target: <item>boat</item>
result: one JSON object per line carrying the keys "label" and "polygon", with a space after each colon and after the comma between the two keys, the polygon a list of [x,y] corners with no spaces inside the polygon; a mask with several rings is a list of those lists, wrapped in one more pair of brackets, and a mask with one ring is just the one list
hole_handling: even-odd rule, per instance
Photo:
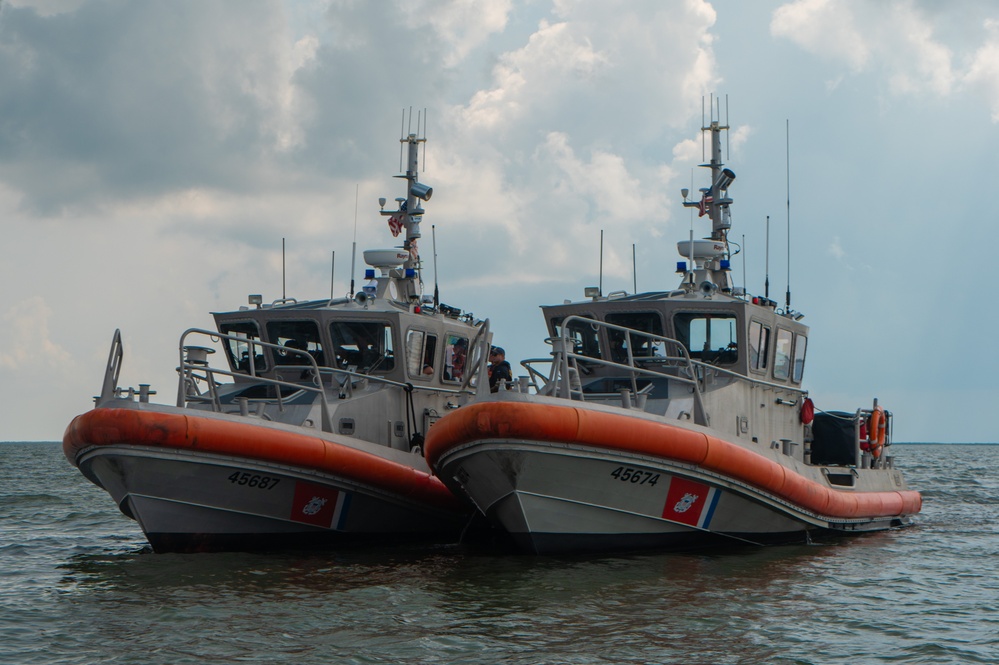
{"label": "boat", "polygon": [[213,314],[216,329],[187,329],[178,343],[178,389],[175,403],[155,403],[150,385],[118,386],[124,353],[120,330],[114,333],[101,391],[94,408],[71,421],[62,439],[65,456],[91,482],[108,492],[122,513],[137,521],[155,553],[323,547],[372,542],[398,543],[411,540],[456,541],[474,512],[433,475],[422,454],[423,435],[440,415],[464,405],[474,396],[475,378],[464,371],[469,349],[490,338],[488,322],[441,302],[435,278],[434,295],[424,294],[418,243],[425,204],[434,190],[418,180],[419,153],[426,131],[401,137],[406,152],[405,193],[390,210],[380,198],[380,211],[394,237],[404,233],[402,246],[364,251],[366,271],[363,289],[343,297],[306,300],[284,297],[268,304],[257,294],[235,310]]}
{"label": "boat", "polygon": [[480,395],[479,399],[442,417],[426,439],[426,457],[444,483],[508,533],[522,551],[539,554],[801,543],[825,535],[870,533],[910,525],[921,508],[921,494],[909,488],[891,453],[893,414],[873,399],[870,406],[846,411],[818,411],[803,383],[809,329],[790,305],[790,288],[784,308],[766,294],[754,296],[733,282],[730,243],[733,171],[722,162],[722,136],[729,128],[717,114],[701,124],[702,135],[710,136],[710,184],[693,197],[682,189],[683,205],[711,222],[711,234],[703,239],[686,238],[678,243],[680,285],[665,291],[602,294],[599,288],[587,287],[584,300],[542,307],[549,335],[550,357],[521,361],[527,373],[509,390]]}

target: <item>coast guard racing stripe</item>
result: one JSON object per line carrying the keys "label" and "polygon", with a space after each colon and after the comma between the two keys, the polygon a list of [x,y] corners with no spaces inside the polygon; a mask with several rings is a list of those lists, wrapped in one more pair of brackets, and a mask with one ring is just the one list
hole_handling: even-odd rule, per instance
{"label": "coast guard racing stripe", "polygon": [[343,516],[347,494],[332,488],[305,482],[300,481],[296,482],[290,520],[331,529],[335,519],[338,523]]}
{"label": "coast guard racing stripe", "polygon": [[671,480],[662,514],[662,518],[675,522],[701,528],[707,528],[709,524],[720,494],[718,490],[705,484],[673,476]]}

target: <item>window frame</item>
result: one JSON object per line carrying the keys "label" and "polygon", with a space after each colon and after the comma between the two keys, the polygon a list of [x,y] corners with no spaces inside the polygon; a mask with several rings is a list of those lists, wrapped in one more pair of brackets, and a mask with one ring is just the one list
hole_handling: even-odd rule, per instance
{"label": "window frame", "polygon": [[[353,367],[355,372],[368,373],[386,374],[396,370],[396,327],[390,320],[358,318],[349,320],[339,319],[329,321],[327,328],[332,344],[332,350],[334,361],[334,367],[342,369]],[[382,327],[376,335],[381,344],[377,351],[378,357],[371,366],[365,367],[364,363],[365,358],[359,342],[356,338],[357,332],[348,328],[351,332],[352,337],[348,344],[341,344],[342,336],[337,329],[343,326],[352,326],[359,324],[371,326],[377,325]],[[343,357],[342,351],[353,345],[358,348],[348,353],[357,355],[357,364],[350,363],[351,358]]]}
{"label": "window frame", "polygon": [[[231,329],[236,326],[252,326],[256,332],[256,336],[252,339],[248,337],[246,342],[240,342],[229,339],[224,340],[223,347],[231,369],[235,372],[249,375],[251,370],[248,358],[245,367],[242,365],[242,352],[238,361],[234,354],[239,350],[239,346],[245,344],[247,349],[247,359],[249,355],[250,342],[261,342],[265,341],[262,335],[259,321],[252,319],[239,319],[219,322],[218,327],[219,332],[224,335],[238,335],[245,332]],[[271,366],[264,347],[258,346],[260,353],[254,355],[253,368],[256,374],[266,372]]]}

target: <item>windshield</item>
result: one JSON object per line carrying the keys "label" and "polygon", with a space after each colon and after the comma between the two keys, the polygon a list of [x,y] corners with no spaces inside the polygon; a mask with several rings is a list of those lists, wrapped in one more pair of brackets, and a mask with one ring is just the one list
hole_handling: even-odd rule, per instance
{"label": "windshield", "polygon": [[729,313],[677,313],[674,318],[675,337],[687,348],[691,358],[704,362],[720,364],[734,364],[738,358],[738,331],[736,315]]}
{"label": "windshield", "polygon": [[[631,353],[633,358],[650,357],[656,355],[656,347],[649,338],[641,335],[632,336],[624,331],[613,329],[608,329],[608,336],[611,347],[611,360],[618,362],[627,362],[629,338],[632,346]],[[628,312],[626,313],[608,313],[605,318],[608,323],[659,336],[663,336],[663,328],[661,318],[657,312]]]}
{"label": "windshield", "polygon": [[251,342],[260,340],[260,334],[256,323],[252,321],[224,323],[219,326],[220,333],[235,336],[239,339],[227,339],[224,346],[232,369],[239,372],[250,373],[251,369],[257,373],[267,370],[267,364],[260,346],[255,346],[255,354],[251,357],[250,352]]}
{"label": "windshield", "polygon": [[337,367],[366,373],[371,372],[387,372],[394,369],[394,358],[392,328],[388,323],[372,321],[340,321],[332,323],[330,327]]}
{"label": "windshield", "polygon": [[[574,353],[598,359],[601,355],[601,348],[598,333],[598,328],[593,324],[583,320],[573,320],[567,326],[567,332],[572,348],[568,350]],[[562,323],[565,317],[559,317],[552,320],[552,325],[557,336],[562,336]]]}
{"label": "windshield", "polygon": [[283,349],[293,349],[306,352],[315,359],[317,365],[321,366],[325,365],[325,360],[317,323],[311,320],[297,321],[285,321],[280,320],[267,322],[267,331],[270,342],[285,348],[276,351],[276,363],[282,365],[292,365],[309,364],[309,360],[304,354],[293,351],[287,351]]}

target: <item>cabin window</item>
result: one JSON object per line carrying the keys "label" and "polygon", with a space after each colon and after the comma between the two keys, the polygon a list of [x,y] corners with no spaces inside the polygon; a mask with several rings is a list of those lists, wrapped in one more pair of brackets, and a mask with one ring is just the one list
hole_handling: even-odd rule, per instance
{"label": "cabin window", "polygon": [[[627,362],[628,354],[628,340],[630,336],[632,346],[631,353],[633,358],[651,357],[658,354],[656,352],[660,342],[641,335],[629,334],[623,331],[608,328],[608,335],[611,351],[611,359],[616,362]],[[607,314],[605,318],[606,322],[639,331],[663,337],[663,329],[662,320],[657,312],[620,312]]]}
{"label": "cabin window", "polygon": [[771,329],[757,321],[752,321],[750,325],[749,332],[750,368],[754,370],[765,371],[768,365]]}
{"label": "cabin window", "polygon": [[459,382],[463,379],[468,353],[469,340],[465,337],[454,334],[448,334],[445,339],[446,341],[444,349],[444,364],[442,374],[443,381]]}
{"label": "cabin window", "polygon": [[325,360],[318,326],[315,321],[307,320],[296,321],[288,320],[273,320],[267,323],[267,332],[269,341],[284,348],[275,351],[275,361],[277,365],[311,365],[308,355],[312,357],[319,366],[324,366]]}
{"label": "cabin window", "polygon": [[[260,341],[261,337],[257,324],[252,321],[224,323],[219,326],[220,332],[225,335],[232,335],[237,339],[225,339],[225,349],[229,358],[230,365],[234,371],[246,373],[259,373],[266,370],[267,366],[262,347],[252,345],[253,341]],[[251,346],[253,346],[254,353],[251,358]]]}
{"label": "cabin window", "polygon": [[330,327],[337,367],[364,372],[387,372],[394,369],[394,357],[392,327],[387,323],[372,321],[334,321]]}
{"label": "cabin window", "polygon": [[786,380],[790,377],[792,344],[793,337],[791,332],[782,328],[778,328],[776,342],[775,361],[773,371],[773,375],[775,379]]}
{"label": "cabin window", "polygon": [[409,375],[414,378],[430,379],[434,373],[437,336],[418,330],[410,330],[407,335],[407,370]]}
{"label": "cabin window", "polygon": [[676,314],[673,321],[676,337],[687,349],[692,359],[708,363],[725,365],[735,363],[738,359],[738,321],[733,313],[699,313],[685,312]]}
{"label": "cabin window", "polygon": [[794,347],[794,359],[792,371],[792,382],[799,383],[802,381],[806,350],[807,338],[803,335],[799,334],[795,334]]}
{"label": "cabin window", "polygon": [[[598,359],[601,355],[601,349],[599,341],[598,330],[595,325],[584,320],[574,320],[567,325],[568,338],[572,346],[571,351],[577,354]],[[567,317],[559,317],[552,320],[552,326],[557,337],[562,335],[562,321]]]}

